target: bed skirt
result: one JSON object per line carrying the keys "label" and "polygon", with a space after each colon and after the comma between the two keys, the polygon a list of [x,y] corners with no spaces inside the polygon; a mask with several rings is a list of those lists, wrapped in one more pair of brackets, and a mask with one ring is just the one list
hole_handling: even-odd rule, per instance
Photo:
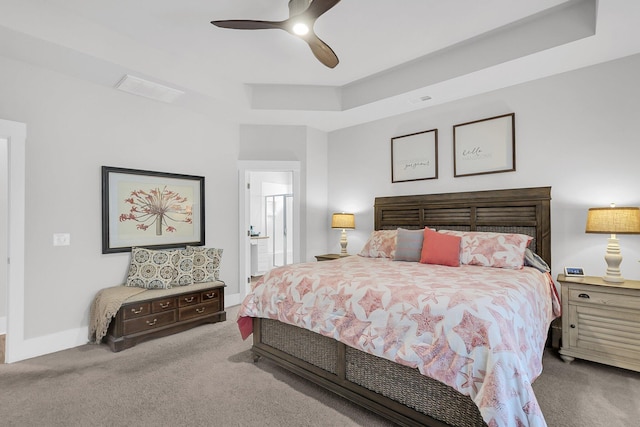
{"label": "bed skirt", "polygon": [[477,427],[486,426],[477,407],[469,397],[438,381],[420,374],[418,370],[357,350],[332,339],[301,328],[269,319],[253,318],[254,341],[253,350],[255,357],[263,356],[274,361],[283,367],[320,385],[401,425],[412,426],[435,426]]}

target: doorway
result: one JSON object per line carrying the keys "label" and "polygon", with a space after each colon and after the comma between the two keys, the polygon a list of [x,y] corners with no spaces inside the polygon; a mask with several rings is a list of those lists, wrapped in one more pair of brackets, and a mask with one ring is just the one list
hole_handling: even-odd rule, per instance
{"label": "doorway", "polygon": [[[8,234],[8,207],[9,203],[8,196],[8,182],[9,176],[8,172],[9,168],[8,157],[9,153],[8,149],[9,143],[8,138],[0,135],[0,175],[0,260],[7,260],[9,245],[7,234]],[[5,362],[5,349],[7,318],[7,298],[8,292],[7,288],[8,282],[8,263],[0,262],[0,364]]]}
{"label": "doorway", "polygon": [[239,161],[239,284],[240,300],[249,292],[252,277],[262,274],[276,266],[300,262],[301,257],[300,234],[300,164],[296,161]]}
{"label": "doorway", "polygon": [[3,320],[5,331],[4,362],[9,363],[28,358],[24,354],[20,354],[24,340],[24,247],[25,205],[25,154],[26,124],[0,119],[0,172],[2,176],[0,180],[0,228],[1,263],[0,286],[0,316]]}

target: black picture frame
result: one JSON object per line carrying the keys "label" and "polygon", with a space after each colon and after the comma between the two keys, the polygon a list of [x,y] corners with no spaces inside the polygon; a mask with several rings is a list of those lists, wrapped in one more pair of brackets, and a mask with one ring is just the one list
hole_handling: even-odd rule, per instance
{"label": "black picture frame", "polygon": [[423,180],[434,179],[438,179],[438,128],[414,133],[391,138],[391,171],[392,183]]}
{"label": "black picture frame", "polygon": [[132,246],[159,249],[183,247],[187,245],[200,246],[205,244],[205,178],[199,176],[102,166],[102,254],[131,251]]}
{"label": "black picture frame", "polygon": [[502,115],[455,125],[453,127],[454,173],[454,177],[459,177],[498,173],[516,171],[515,120],[515,112]]}

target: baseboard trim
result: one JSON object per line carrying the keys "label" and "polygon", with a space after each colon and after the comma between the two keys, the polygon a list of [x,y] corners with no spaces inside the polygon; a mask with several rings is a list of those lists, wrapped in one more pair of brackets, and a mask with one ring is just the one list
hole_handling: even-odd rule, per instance
{"label": "baseboard trim", "polygon": [[[12,349],[12,360],[6,362],[11,363],[32,358],[83,345],[88,343],[88,326],[87,326],[44,336],[23,340],[17,348]],[[242,302],[241,294],[237,294],[225,295],[225,308],[238,305]],[[2,330],[3,322],[6,330],[6,318],[0,318],[0,334],[3,334]]]}
{"label": "baseboard trim", "polygon": [[88,327],[82,327],[76,329],[68,330],[57,333],[35,338],[27,339],[22,341],[12,349],[11,355],[11,359],[5,362],[12,363],[75,347],[88,343]]}

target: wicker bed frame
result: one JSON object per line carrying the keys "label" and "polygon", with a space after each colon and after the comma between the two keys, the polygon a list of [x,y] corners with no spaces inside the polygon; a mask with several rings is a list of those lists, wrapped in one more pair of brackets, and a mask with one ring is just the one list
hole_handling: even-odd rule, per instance
{"label": "wicker bed frame", "polygon": [[[267,319],[254,318],[254,340],[252,350],[256,361],[262,356],[274,361],[281,366],[389,419],[397,424],[409,426],[485,426],[478,409],[471,399],[450,387],[419,373],[417,369],[409,368],[349,347],[337,341],[297,327]],[[395,229],[399,227],[410,229],[430,228],[518,233],[534,236],[530,247],[550,265],[550,187],[409,196],[383,197],[375,199],[375,229]]]}

